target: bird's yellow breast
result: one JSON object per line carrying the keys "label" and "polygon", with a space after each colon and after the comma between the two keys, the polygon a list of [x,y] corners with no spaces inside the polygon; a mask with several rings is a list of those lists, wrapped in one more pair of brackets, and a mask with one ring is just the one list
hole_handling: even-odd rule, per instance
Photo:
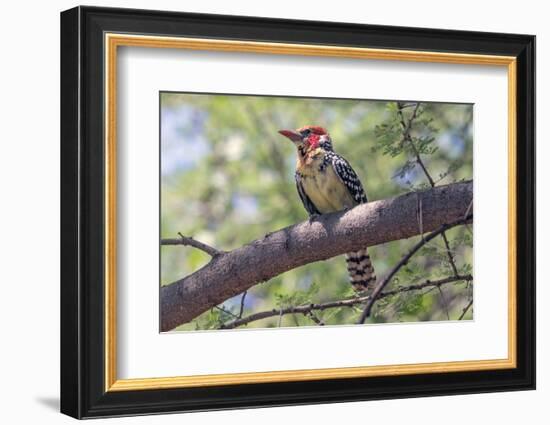
{"label": "bird's yellow breast", "polygon": [[323,155],[318,155],[305,162],[300,163],[297,170],[301,177],[301,183],[305,193],[321,214],[333,212],[354,207],[356,203],[346,187],[334,171],[333,167],[329,163],[321,172],[320,168],[323,159]]}

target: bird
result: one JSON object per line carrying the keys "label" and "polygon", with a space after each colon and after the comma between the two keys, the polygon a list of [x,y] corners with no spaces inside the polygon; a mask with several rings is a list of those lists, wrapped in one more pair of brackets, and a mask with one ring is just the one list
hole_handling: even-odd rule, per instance
{"label": "bird", "polygon": [[[326,129],[320,126],[308,125],[295,130],[279,130],[279,133],[292,141],[297,149],[297,157],[295,175],[296,188],[303,205],[312,220],[318,215],[350,209],[359,204],[368,202],[367,196],[360,180],[353,168],[345,158],[334,151],[331,138]],[[376,277],[373,265],[366,247],[357,251],[346,254],[347,268],[351,284],[357,293],[362,293],[371,290],[376,281]]]}

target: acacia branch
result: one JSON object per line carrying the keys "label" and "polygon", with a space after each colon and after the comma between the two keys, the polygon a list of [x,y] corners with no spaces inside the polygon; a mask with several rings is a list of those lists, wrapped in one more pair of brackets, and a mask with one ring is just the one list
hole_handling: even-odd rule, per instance
{"label": "acacia branch", "polygon": [[177,234],[181,237],[179,238],[169,238],[161,240],[161,245],[178,245],[191,246],[200,250],[208,254],[213,257],[223,254],[224,252],[208,245],[193,238],[185,236],[180,233]]}
{"label": "acacia branch", "polygon": [[269,234],[237,249],[214,256],[210,262],[197,271],[169,285],[163,286],[160,291],[161,313],[161,331],[167,331],[191,320],[214,306],[282,273],[300,266],[358,250],[365,246],[372,246],[396,240],[408,238],[419,234],[416,210],[418,198],[423,202],[423,230],[430,232],[446,223],[451,223],[463,218],[473,195],[472,181],[466,181],[359,205],[351,210],[318,216],[314,221],[306,221]]}
{"label": "acacia branch", "polygon": [[[406,124],[403,112],[404,104],[398,102],[398,111],[403,129],[403,140],[409,143],[414,154],[417,163],[421,168],[431,187],[435,187],[436,183],[435,182],[421,158],[420,154],[410,134],[414,120],[417,118],[417,114],[421,103],[417,103],[412,114],[407,123]],[[449,242],[446,233],[442,232],[441,236],[444,241],[445,246],[450,265],[455,275],[458,275],[458,270],[452,254]],[[468,213],[464,214],[468,216]]]}
{"label": "acacia branch", "polygon": [[424,237],[408,251],[386,276],[383,280],[378,283],[370,297],[364,310],[358,322],[360,324],[364,323],[367,317],[369,317],[373,306],[381,294],[382,291],[402,267],[405,266],[417,251],[430,241],[441,234],[445,231],[460,224],[464,224],[472,220],[472,216],[463,217],[450,223],[443,224],[440,228],[436,230]]}
{"label": "acacia branch", "polygon": [[[293,306],[282,309],[276,309],[255,313],[241,319],[234,320],[224,324],[219,329],[233,329],[253,322],[271,317],[282,316],[288,314],[303,314],[311,318],[317,325],[323,325],[325,324],[312,313],[315,311],[321,311],[334,308],[351,307],[365,303],[370,299],[370,296],[358,297],[342,300],[316,304],[310,304],[297,306]],[[439,288],[443,285],[460,281],[468,281],[473,279],[472,275],[457,275],[434,281],[428,280],[422,283],[400,287],[397,289],[381,293],[378,299],[380,299],[402,293],[421,290],[428,287]]]}
{"label": "acacia branch", "polygon": [[466,314],[467,312],[473,304],[473,297],[465,307],[464,307],[462,312],[458,319],[458,320],[462,320]]}
{"label": "acacia branch", "polygon": [[420,167],[421,167],[431,186],[434,187],[435,183],[421,159],[420,154],[413,141],[410,133],[412,129],[413,122],[417,118],[417,114],[421,103],[417,103],[415,107],[411,116],[406,124],[403,112],[403,105],[398,101],[398,112],[400,116],[400,122],[403,129],[403,142],[408,142],[415,156],[416,161]]}
{"label": "acacia branch", "polygon": [[246,290],[245,292],[243,292],[242,296],[241,296],[239,313],[238,316],[239,319],[242,318],[244,310],[245,296],[246,298],[247,292]]}

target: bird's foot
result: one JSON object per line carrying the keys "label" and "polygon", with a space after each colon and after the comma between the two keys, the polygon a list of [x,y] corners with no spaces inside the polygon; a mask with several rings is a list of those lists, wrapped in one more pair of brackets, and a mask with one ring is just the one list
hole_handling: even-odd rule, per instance
{"label": "bird's foot", "polygon": [[317,219],[319,216],[319,214],[312,214],[310,215],[308,220],[310,224],[317,220]]}

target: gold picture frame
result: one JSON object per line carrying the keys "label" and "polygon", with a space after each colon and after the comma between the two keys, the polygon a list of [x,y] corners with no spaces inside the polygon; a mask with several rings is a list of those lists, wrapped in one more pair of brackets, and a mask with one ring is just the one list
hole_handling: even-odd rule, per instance
{"label": "gold picture frame", "polygon": [[[516,298],[515,250],[516,244],[516,143],[515,125],[516,109],[516,58],[511,56],[499,56],[453,53],[307,45],[207,39],[199,39],[105,33],[105,63],[106,81],[105,92],[107,125],[105,134],[107,173],[105,192],[106,215],[105,254],[106,271],[105,280],[105,324],[106,328],[105,355],[105,391],[140,390],[292,381],[365,377],[427,373],[488,370],[512,368],[516,367],[516,322],[515,318]],[[508,247],[508,291],[508,358],[504,359],[356,367],[207,375],[162,378],[116,379],[116,162],[116,138],[117,52],[119,47],[141,47],[275,54],[404,61],[478,65],[506,67],[508,75],[508,170],[509,174],[508,189],[509,208],[508,213],[509,236]]]}

